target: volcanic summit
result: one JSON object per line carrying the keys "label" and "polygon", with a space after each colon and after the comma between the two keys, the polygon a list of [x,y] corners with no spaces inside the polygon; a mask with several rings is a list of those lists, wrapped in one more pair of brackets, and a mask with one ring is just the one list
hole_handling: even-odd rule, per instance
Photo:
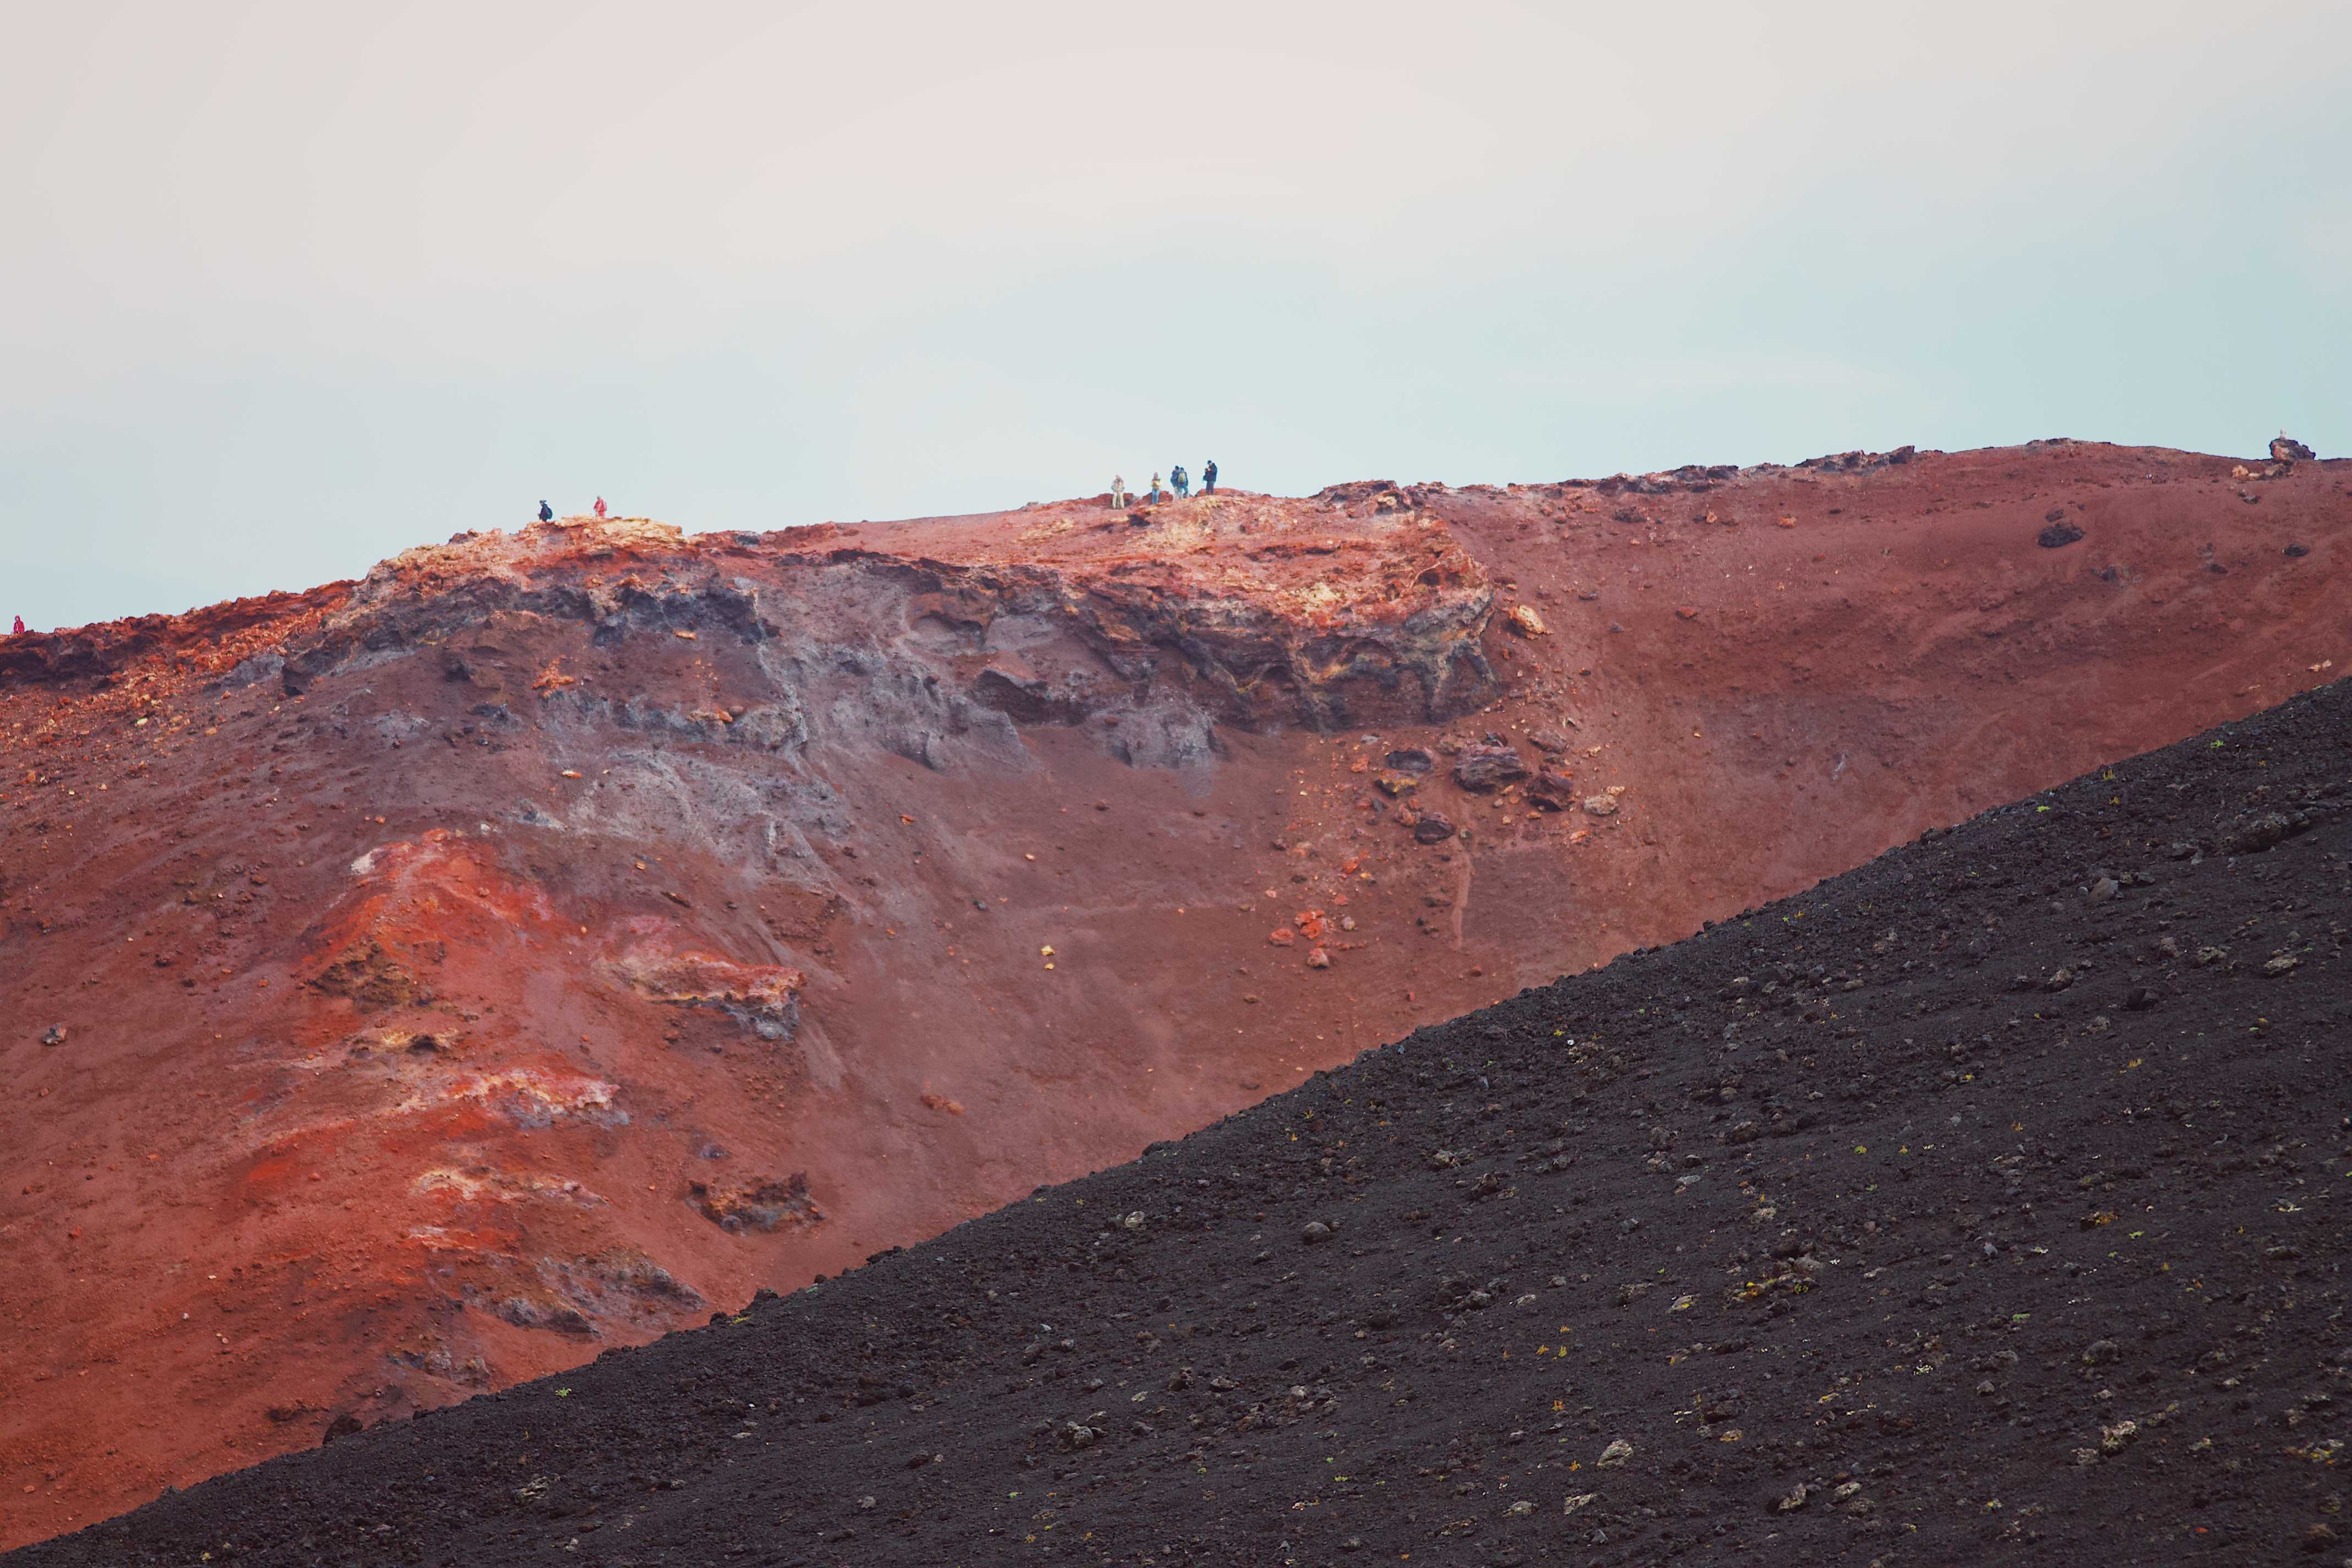
{"label": "volcanic summit", "polygon": [[1392,1038],[1795,892],[1938,826],[2283,700],[2343,673],[2352,466],[2054,441],[1975,452],[1850,453],[1806,463],[1503,487],[1361,482],[1297,500],[1225,492],[1115,512],[1095,497],[968,517],[696,535],[639,518],[465,532],[312,592],[0,642],[0,1047],[9,1338],[0,1360],[0,1547],[63,1532],[226,1469],[579,1363],[818,1278],[1207,1125]]}

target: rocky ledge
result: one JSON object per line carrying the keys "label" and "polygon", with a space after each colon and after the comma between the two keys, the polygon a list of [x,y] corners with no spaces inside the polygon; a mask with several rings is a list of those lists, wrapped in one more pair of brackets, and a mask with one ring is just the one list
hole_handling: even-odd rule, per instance
{"label": "rocky ledge", "polygon": [[646,634],[804,644],[808,635],[845,646],[913,638],[932,659],[948,658],[972,700],[1022,721],[1073,721],[1169,688],[1221,721],[1252,728],[1296,722],[1320,728],[1461,713],[1490,696],[1494,676],[1479,643],[1496,605],[1483,571],[1436,518],[1415,510],[1356,511],[1326,502],[1222,495],[1121,512],[1076,504],[873,530],[839,527],[694,535],[644,519],[562,521],[513,531],[470,532],[386,560],[299,636],[246,657],[223,677],[230,685],[273,681],[298,694],[321,676],[443,642],[505,613],[588,624],[598,644]]}

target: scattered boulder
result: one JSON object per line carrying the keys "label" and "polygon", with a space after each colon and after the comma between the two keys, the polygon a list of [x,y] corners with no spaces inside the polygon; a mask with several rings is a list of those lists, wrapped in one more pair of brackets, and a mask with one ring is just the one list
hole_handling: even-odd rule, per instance
{"label": "scattered boulder", "polygon": [[1619,809],[1619,804],[1616,797],[1606,793],[1584,797],[1581,804],[1585,813],[1595,817],[1607,817],[1616,815]]}
{"label": "scattered boulder", "polygon": [[1477,793],[1490,793],[1507,784],[1527,777],[1531,771],[1515,748],[1507,744],[1480,744],[1465,748],[1454,765],[1453,779],[1464,789]]}
{"label": "scattered boulder", "polygon": [[1434,769],[1435,759],[1431,752],[1421,748],[1408,748],[1390,751],[1385,759],[1387,766],[1399,772],[1419,775],[1427,774]]}
{"label": "scattered boulder", "polygon": [[1413,825],[1412,833],[1415,841],[1423,844],[1433,844],[1452,837],[1455,830],[1448,819],[1440,815],[1430,814],[1422,816]]}
{"label": "scattered boulder", "polygon": [[723,956],[698,951],[672,952],[653,944],[641,944],[601,966],[649,1000],[676,1006],[712,1008],[725,1012],[765,1041],[790,1039],[796,1031],[799,1016],[798,998],[807,981],[803,972],[790,967],[738,963]]}
{"label": "scattered boulder", "polygon": [[2273,811],[2263,813],[2240,822],[2221,837],[2221,847],[2225,854],[2252,854],[2266,850],[2308,826],[2308,818]]}
{"label": "scattered boulder", "polygon": [[1374,781],[1376,788],[1391,798],[1397,798],[1417,789],[1417,781],[1413,775],[1402,772],[1391,772],[1381,775]]}
{"label": "scattered boulder", "polygon": [[2084,531],[2071,522],[2061,521],[2045,527],[2037,535],[2037,544],[2045,549],[2058,549],[2079,541],[2084,537]]}
{"label": "scattered boulder", "polygon": [[40,1037],[40,1043],[46,1047],[58,1047],[66,1043],[68,1037],[68,1029],[61,1022],[47,1028]]}
{"label": "scattered boulder", "polygon": [[535,1300],[520,1294],[501,1299],[493,1309],[499,1318],[520,1328],[546,1330],[580,1338],[593,1338],[598,1333],[594,1323],[580,1309],[564,1302]]}
{"label": "scattered boulder", "polygon": [[1512,631],[1525,637],[1534,638],[1547,635],[1548,627],[1533,606],[1521,604],[1512,606],[1506,616],[1507,624]]}
{"label": "scattered boulder", "polygon": [[1625,1439],[1618,1438],[1608,1444],[1595,1463],[1600,1468],[1613,1468],[1623,1465],[1635,1452],[1634,1446]]}
{"label": "scattered boulder", "polygon": [[1559,812],[1570,809],[1577,803],[1573,781],[1564,773],[1545,770],[1538,773],[1523,790],[1524,797],[1530,806],[1547,812]]}
{"label": "scattered boulder", "polygon": [[811,1198],[805,1173],[797,1172],[784,1178],[761,1178],[740,1184],[689,1183],[689,1194],[702,1216],[731,1234],[750,1228],[771,1232],[786,1224],[808,1226],[824,1218]]}
{"label": "scattered boulder", "polygon": [[373,938],[344,950],[310,983],[320,994],[348,997],[363,1010],[378,1010],[415,1005],[431,999],[416,974],[386,951],[380,942]]}
{"label": "scattered boulder", "polygon": [[1302,1244],[1312,1246],[1319,1244],[1329,1239],[1333,1233],[1332,1228],[1323,1221],[1308,1221],[1301,1230]]}
{"label": "scattered boulder", "polygon": [[1565,753],[1571,748],[1569,739],[1554,731],[1547,730],[1538,730],[1528,733],[1528,740],[1539,751],[1552,754]]}
{"label": "scattered boulder", "polygon": [[2315,455],[2312,447],[2283,433],[2269,443],[2269,452],[2274,462],[2314,461]]}

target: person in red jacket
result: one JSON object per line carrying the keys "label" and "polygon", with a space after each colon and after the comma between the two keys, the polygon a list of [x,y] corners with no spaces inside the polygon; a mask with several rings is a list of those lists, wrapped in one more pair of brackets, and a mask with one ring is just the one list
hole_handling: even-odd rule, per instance
{"label": "person in red jacket", "polygon": [[593,510],[595,516],[601,520],[605,518],[607,513],[606,501],[600,496],[594,500]]}
{"label": "person in red jacket", "polygon": [[13,635],[23,635],[26,631],[26,626],[21,616],[16,616],[14,619]]}

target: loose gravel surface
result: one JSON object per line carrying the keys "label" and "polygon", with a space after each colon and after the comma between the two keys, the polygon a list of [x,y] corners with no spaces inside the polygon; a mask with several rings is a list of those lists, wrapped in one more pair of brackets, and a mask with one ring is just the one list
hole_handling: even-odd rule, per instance
{"label": "loose gravel surface", "polygon": [[2352,1557],[2344,1492],[2348,1380],[2341,1206],[2352,1187],[2346,1047],[2352,1032],[2352,683],[2345,683],[1926,837],[1799,896],[1405,1039],[1122,1167],[1055,1188],[851,1273],[559,1376],[268,1462],[5,1559],[12,1568],[72,1564],[745,1564],[1122,1563],[2336,1563]]}

